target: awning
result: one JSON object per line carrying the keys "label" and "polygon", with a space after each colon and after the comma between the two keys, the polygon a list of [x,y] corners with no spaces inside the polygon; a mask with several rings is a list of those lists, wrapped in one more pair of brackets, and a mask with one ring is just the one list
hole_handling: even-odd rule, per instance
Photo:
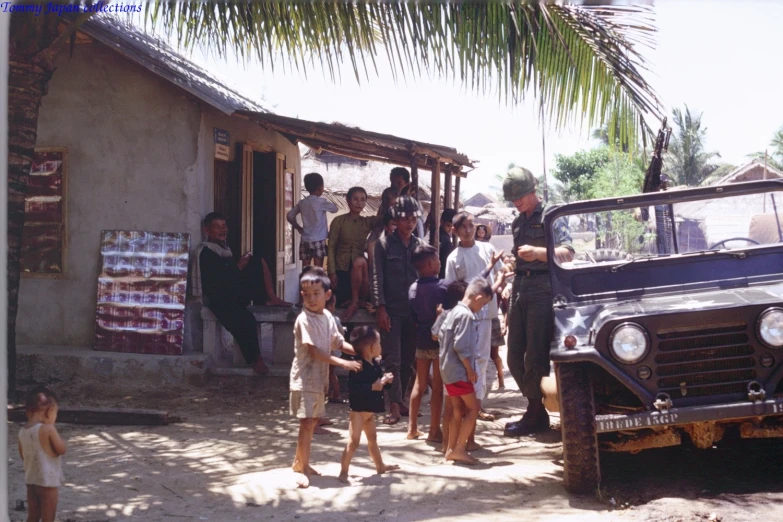
{"label": "awning", "polygon": [[439,163],[442,171],[447,171],[462,178],[475,167],[473,161],[465,155],[453,148],[416,141],[387,134],[383,134],[341,124],[317,122],[282,116],[270,113],[239,110],[235,114],[244,116],[265,128],[276,131],[285,136],[293,142],[301,142],[317,151],[327,150],[336,154],[363,160],[382,161],[408,167],[412,165],[429,170]]}

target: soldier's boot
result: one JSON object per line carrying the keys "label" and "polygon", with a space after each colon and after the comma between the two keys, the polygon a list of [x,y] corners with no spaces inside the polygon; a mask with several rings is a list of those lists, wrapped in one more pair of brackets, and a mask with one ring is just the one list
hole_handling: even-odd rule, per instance
{"label": "soldier's boot", "polygon": [[513,422],[506,424],[504,431],[504,436],[513,437],[517,437],[545,431],[549,430],[549,417],[548,413],[540,401],[533,401],[529,405],[527,410],[520,421]]}

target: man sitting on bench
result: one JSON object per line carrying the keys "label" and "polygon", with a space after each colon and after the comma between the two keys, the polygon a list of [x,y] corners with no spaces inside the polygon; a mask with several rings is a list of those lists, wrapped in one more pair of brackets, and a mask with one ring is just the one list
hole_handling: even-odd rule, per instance
{"label": "man sitting on bench", "polygon": [[276,296],[273,289],[271,276],[267,263],[259,256],[253,256],[250,251],[237,260],[226,243],[227,231],[225,217],[214,211],[205,217],[203,221],[204,231],[207,238],[195,251],[191,284],[193,297],[205,296],[205,304],[214,314],[221,325],[233,335],[239,345],[245,359],[257,374],[267,373],[268,369],[261,356],[260,351],[255,317],[247,307],[252,302],[269,306],[292,306]]}

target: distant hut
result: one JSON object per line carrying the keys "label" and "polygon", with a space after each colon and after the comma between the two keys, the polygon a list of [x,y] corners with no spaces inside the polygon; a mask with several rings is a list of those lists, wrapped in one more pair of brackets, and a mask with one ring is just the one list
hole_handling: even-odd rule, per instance
{"label": "distant hut", "polygon": [[[349,212],[346,198],[348,190],[355,185],[365,188],[368,197],[366,206],[362,215],[376,215],[380,206],[382,193],[389,185],[389,174],[394,165],[381,162],[360,160],[332,153],[327,151],[317,152],[312,149],[304,147],[301,162],[303,175],[312,172],[317,172],[323,176],[325,183],[324,197],[335,203],[338,207],[338,212],[334,214],[327,214],[329,224],[335,216]],[[429,213],[431,195],[429,183],[422,176],[419,180],[419,198],[425,213]],[[307,194],[302,186],[303,197]]]}

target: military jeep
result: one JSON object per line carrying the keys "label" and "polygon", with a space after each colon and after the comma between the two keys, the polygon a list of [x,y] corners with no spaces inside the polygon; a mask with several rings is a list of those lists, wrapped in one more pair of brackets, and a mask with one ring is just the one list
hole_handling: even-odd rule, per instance
{"label": "military jeep", "polygon": [[549,261],[556,331],[551,346],[561,417],[566,489],[573,492],[594,492],[601,482],[599,452],[631,452],[676,445],[689,440],[696,448],[710,448],[730,430],[745,438],[783,437],[783,179],[679,190],[583,202],[547,208],[545,224],[550,244],[554,242],[553,226],[558,219],[568,223],[575,251],[572,261],[557,260],[551,251]]}

